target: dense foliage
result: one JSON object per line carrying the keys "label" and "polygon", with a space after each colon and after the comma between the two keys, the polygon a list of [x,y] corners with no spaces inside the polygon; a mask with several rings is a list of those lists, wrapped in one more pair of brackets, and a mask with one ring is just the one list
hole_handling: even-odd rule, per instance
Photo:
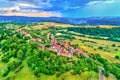
{"label": "dense foliage", "polygon": [[76,28],[70,28],[66,29],[69,31],[73,31],[87,35],[89,35],[101,37],[102,36],[103,37],[107,37],[111,40],[120,41],[120,35],[117,34],[120,34],[120,28],[98,28],[100,27],[92,28],[78,27],[74,27]]}

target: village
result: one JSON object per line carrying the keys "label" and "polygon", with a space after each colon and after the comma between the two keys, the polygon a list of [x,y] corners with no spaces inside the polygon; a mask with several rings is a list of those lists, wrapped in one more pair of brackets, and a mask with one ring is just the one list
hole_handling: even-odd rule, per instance
{"label": "village", "polygon": [[59,56],[61,55],[62,56],[71,57],[72,58],[74,53],[80,54],[87,58],[89,58],[89,56],[81,50],[77,48],[72,47],[72,46],[67,43],[63,41],[60,41],[60,43],[58,43],[58,40],[61,40],[57,38],[52,38],[51,41],[51,48],[53,49],[50,49],[54,51],[55,48],[57,52],[58,57]]}
{"label": "village", "polygon": [[[57,52],[58,57],[59,56],[63,56],[73,58],[73,55],[74,53],[83,55],[84,57],[89,58],[89,56],[83,51],[77,48],[72,47],[71,45],[63,41],[60,40],[62,39],[56,38],[53,36],[54,37],[50,38],[51,37],[51,33],[48,33],[47,36],[47,40],[50,40],[50,44],[51,44],[50,48],[47,48],[52,51]],[[17,29],[17,32],[19,32],[25,36],[30,38],[32,41],[40,42],[43,41],[39,38],[32,38],[32,36],[27,32],[20,30],[22,29]],[[10,26],[6,26],[7,29],[12,29],[12,27]],[[46,48],[44,47],[41,48],[45,48],[43,50]],[[57,42],[60,41],[60,43]]]}
{"label": "village", "polygon": [[[80,54],[87,58],[89,58],[89,56],[83,51],[77,48],[75,48],[69,44],[63,41],[59,38],[55,38],[52,34],[52,38],[51,35],[51,33],[48,33],[46,37],[47,37],[47,40],[50,40],[50,46],[51,47],[47,48],[44,46],[40,47],[43,49],[41,50],[47,49],[52,50],[50,51],[56,52],[58,56],[65,56],[66,57],[73,58],[73,54],[75,53],[80,55]],[[25,36],[25,37],[29,37],[30,39],[31,40],[37,42],[42,42],[42,39],[38,38],[33,38],[30,34],[30,33],[20,30],[22,29],[17,29],[17,32],[19,32]],[[6,26],[7,29],[12,29],[12,27],[10,26]]]}

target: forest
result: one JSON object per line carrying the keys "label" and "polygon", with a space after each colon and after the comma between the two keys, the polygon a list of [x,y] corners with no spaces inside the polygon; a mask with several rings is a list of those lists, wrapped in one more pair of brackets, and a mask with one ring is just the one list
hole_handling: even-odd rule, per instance
{"label": "forest", "polygon": [[114,27],[116,28],[100,28],[99,26],[95,28],[90,27],[92,28],[79,27],[71,28],[66,29],[69,31],[72,31],[77,32],[82,34],[94,36],[101,37],[108,37],[109,40],[120,41],[120,34],[119,36],[120,32],[120,28],[118,27],[119,28]]}

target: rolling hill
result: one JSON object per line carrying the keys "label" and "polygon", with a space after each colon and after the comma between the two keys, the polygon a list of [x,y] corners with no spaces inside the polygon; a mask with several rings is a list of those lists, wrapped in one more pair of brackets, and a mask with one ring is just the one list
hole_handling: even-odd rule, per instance
{"label": "rolling hill", "polygon": [[83,24],[98,25],[115,25],[119,26],[120,24],[120,17],[95,17],[81,18],[70,18],[56,17],[32,17],[18,16],[0,16],[0,22],[57,22],[64,23],[75,24],[79,25],[77,24]]}

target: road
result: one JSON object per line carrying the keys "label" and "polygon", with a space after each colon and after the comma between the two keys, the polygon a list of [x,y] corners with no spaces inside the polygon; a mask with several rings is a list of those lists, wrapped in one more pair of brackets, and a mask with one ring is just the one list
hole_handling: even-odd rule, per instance
{"label": "road", "polygon": [[103,67],[99,67],[99,80],[104,80],[103,73],[103,69],[104,71]]}

